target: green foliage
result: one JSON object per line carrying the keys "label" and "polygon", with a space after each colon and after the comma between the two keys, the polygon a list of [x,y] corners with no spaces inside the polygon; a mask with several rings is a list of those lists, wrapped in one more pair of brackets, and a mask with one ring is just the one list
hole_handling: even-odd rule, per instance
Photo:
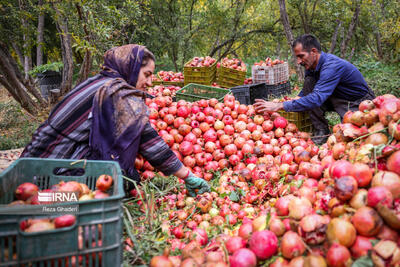
{"label": "green foliage", "polygon": [[37,66],[30,71],[29,72],[30,75],[35,76],[38,74],[42,74],[46,72],[47,71],[54,71],[59,72],[61,71],[63,67],[63,63],[61,62],[51,62],[53,63],[42,64],[44,65]]}
{"label": "green foliage", "polygon": [[27,117],[20,106],[14,101],[7,101],[5,102],[0,102],[0,150],[5,150],[18,148],[23,147],[30,142],[34,130],[38,127],[38,123]]}
{"label": "green foliage", "polygon": [[375,92],[376,95],[389,94],[393,94],[400,98],[400,63],[387,63],[379,61],[371,57],[365,55],[360,57],[352,63],[360,70],[363,75],[371,89]]}

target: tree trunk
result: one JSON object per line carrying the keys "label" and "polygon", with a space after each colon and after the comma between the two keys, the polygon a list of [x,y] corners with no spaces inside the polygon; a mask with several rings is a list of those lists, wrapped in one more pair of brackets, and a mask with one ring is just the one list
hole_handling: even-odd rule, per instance
{"label": "tree trunk", "polygon": [[292,44],[294,40],[294,39],[289,21],[289,18],[286,9],[285,0],[279,0],[280,13],[281,21],[284,27],[285,32],[288,44],[292,52],[292,61],[296,68],[296,72],[298,76],[299,81],[303,81],[304,77],[304,71],[299,64],[297,64],[293,48],[292,49]]}
{"label": "tree trunk", "polygon": [[[79,78],[78,79],[77,84],[79,84],[87,79],[92,65],[92,57],[89,48],[86,48],[85,53],[81,67],[79,74]],[[83,25],[83,29],[85,33],[85,40],[90,44],[92,39],[91,34],[87,28],[87,22],[86,17],[81,7],[78,3],[75,4],[78,14],[79,18]]]}
{"label": "tree trunk", "polygon": [[24,64],[24,58],[22,52],[20,48],[17,44],[17,42],[12,42],[12,44],[11,44],[14,50],[17,55],[21,65],[24,66],[25,62]]}
{"label": "tree trunk", "polygon": [[31,98],[22,82],[17,78],[16,71],[13,66],[8,57],[9,53],[7,48],[4,44],[0,44],[0,70],[2,74],[0,77],[0,82],[21,105],[25,110],[33,115],[36,115],[38,111],[38,106]]}
{"label": "tree trunk", "polygon": [[383,54],[381,41],[381,37],[379,29],[379,20],[375,11],[378,7],[377,6],[376,0],[372,0],[372,2],[374,6],[371,11],[372,19],[374,23],[373,24],[375,38],[376,42],[378,58],[381,60],[383,59]]}
{"label": "tree trunk", "polygon": [[43,10],[43,0],[39,0],[38,6],[39,6],[40,11],[38,19],[37,34],[37,52],[36,65],[39,66],[43,64],[43,52],[42,48],[44,39],[44,17],[45,15]]}
{"label": "tree trunk", "polygon": [[[24,66],[25,79],[28,80],[29,76],[28,72],[30,71],[32,67],[32,63],[30,49],[30,44],[29,27],[28,23],[24,16],[22,16],[21,21],[23,28],[23,47],[24,63],[23,68]],[[23,0],[19,0],[19,7],[21,11],[25,11],[25,3]]]}
{"label": "tree trunk", "polygon": [[357,25],[359,13],[360,13],[361,5],[359,1],[357,0],[356,8],[355,10],[351,21],[346,36],[343,40],[341,46],[341,57],[344,58],[346,53],[347,47],[355,31]]}
{"label": "tree trunk", "polygon": [[340,26],[341,28],[342,21],[338,19],[337,21],[337,25],[335,29],[334,33],[331,40],[331,45],[329,50],[328,53],[333,53],[336,47],[337,41],[337,36],[339,32]]}
{"label": "tree trunk", "polygon": [[71,90],[72,86],[73,66],[73,61],[71,41],[71,35],[68,30],[68,23],[67,18],[64,17],[55,5],[53,5],[57,17],[56,26],[59,33],[61,43],[62,57],[64,66],[63,67],[62,83],[61,86],[60,95],[64,95]]}
{"label": "tree trunk", "polygon": [[92,59],[91,52],[87,49],[85,53],[84,57],[79,74],[79,77],[76,83],[77,85],[81,83],[87,79],[88,78],[92,63]]}
{"label": "tree trunk", "polygon": [[[5,44],[1,44],[3,51],[4,54],[7,58],[8,63],[11,65],[11,70],[12,68],[17,79],[29,93],[30,93],[39,101],[40,105],[45,105],[48,103],[47,102],[42,96],[36,88],[31,76],[27,76],[30,78],[26,79],[25,79],[24,75],[20,72],[19,67],[17,63],[11,55],[6,45]],[[16,46],[13,45],[14,51]]]}

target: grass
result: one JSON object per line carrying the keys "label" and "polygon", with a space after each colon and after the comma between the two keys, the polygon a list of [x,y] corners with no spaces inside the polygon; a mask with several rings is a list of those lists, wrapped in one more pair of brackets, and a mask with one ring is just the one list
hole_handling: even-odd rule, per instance
{"label": "grass", "polygon": [[[141,183],[140,190],[144,192],[143,196],[136,199],[130,199],[126,200],[123,207],[124,213],[124,239],[130,238],[134,246],[133,250],[128,251],[124,251],[124,266],[147,266],[152,257],[163,254],[163,250],[169,245],[166,241],[169,236],[162,231],[163,224],[167,224],[168,213],[163,206],[158,205],[159,201],[165,196],[180,192],[178,180],[172,176],[168,178],[157,176],[151,180],[148,180]],[[138,200],[142,202],[143,206],[138,206]]]}
{"label": "grass", "polygon": [[10,97],[7,97],[3,91],[5,90],[0,88],[1,93],[0,102],[0,150],[5,150],[19,148],[23,147],[30,142],[33,133],[40,123],[24,112],[20,106],[15,100]]}

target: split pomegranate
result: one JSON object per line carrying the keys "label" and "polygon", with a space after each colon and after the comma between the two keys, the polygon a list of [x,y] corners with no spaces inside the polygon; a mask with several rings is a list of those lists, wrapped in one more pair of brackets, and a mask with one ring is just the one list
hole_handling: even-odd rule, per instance
{"label": "split pomegranate", "polygon": [[372,244],[370,239],[366,237],[358,235],[356,238],[356,240],[352,246],[351,249],[351,253],[354,258],[358,258],[364,256],[366,256],[368,253],[372,248]]}

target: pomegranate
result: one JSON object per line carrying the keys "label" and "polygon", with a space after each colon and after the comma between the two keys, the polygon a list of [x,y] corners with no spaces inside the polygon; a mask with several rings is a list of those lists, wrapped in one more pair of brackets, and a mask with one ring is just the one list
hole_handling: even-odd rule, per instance
{"label": "pomegranate", "polygon": [[386,187],[382,186],[376,186],[378,187],[373,187],[368,190],[367,199],[368,206],[373,207],[374,207],[379,203],[386,206],[390,209],[393,205],[393,198],[392,194]]}
{"label": "pomegranate", "polygon": [[335,191],[336,197],[340,200],[345,201],[351,199],[358,189],[357,181],[351,176],[343,176],[337,179],[336,178],[335,187]]}
{"label": "pomegranate", "polygon": [[320,255],[314,254],[310,254],[312,255],[307,256],[304,261],[304,267],[327,267],[327,264],[324,258]]}
{"label": "pomegranate", "polygon": [[367,144],[371,144],[375,146],[382,145],[382,144],[386,144],[388,142],[388,138],[385,134],[381,133],[375,133],[369,136],[368,137],[365,142]]}
{"label": "pomegranate", "polygon": [[359,110],[362,112],[369,111],[375,108],[375,105],[372,100],[365,100],[361,102],[359,106]]}
{"label": "pomegranate", "polygon": [[167,256],[161,255],[163,256],[156,256],[151,259],[150,263],[150,267],[172,267],[174,266]]}
{"label": "pomegranate", "polygon": [[299,256],[294,258],[290,261],[289,266],[292,267],[304,267],[305,261],[303,257],[301,256]]}
{"label": "pomegranate", "polygon": [[368,191],[365,189],[360,189],[352,198],[350,202],[350,206],[356,209],[358,209],[362,207],[367,205],[367,197]]}
{"label": "pomegranate", "polygon": [[347,267],[351,266],[352,262],[350,253],[348,249],[344,246],[336,243],[334,243],[329,249],[326,256],[326,259],[329,267]]}
{"label": "pomegranate", "polygon": [[226,247],[229,253],[232,254],[238,250],[245,247],[246,245],[246,241],[242,238],[238,236],[233,236],[235,237],[231,237],[225,244]]}
{"label": "pomegranate", "polygon": [[26,183],[20,184],[17,188],[15,192],[16,198],[19,200],[25,201],[29,199],[31,197],[37,194],[39,190],[38,186],[37,186],[34,184],[28,182]]}
{"label": "pomegranate", "polygon": [[55,227],[54,223],[53,223],[48,220],[40,220],[33,222],[30,226],[25,229],[25,232],[40,232],[47,231],[55,229]]}
{"label": "pomegranate", "polygon": [[399,176],[400,174],[400,151],[397,151],[390,156],[387,161],[387,169],[390,171],[397,173]]}
{"label": "pomegranate", "polygon": [[239,236],[246,240],[250,238],[252,234],[253,230],[253,228],[252,223],[244,223],[240,226],[239,231]]}
{"label": "pomegranate", "polygon": [[365,187],[369,185],[372,179],[372,172],[368,165],[367,165],[363,163],[356,163],[354,164],[350,175],[355,178],[357,182],[359,187]]}
{"label": "pomegranate", "polygon": [[206,245],[208,241],[208,237],[207,233],[204,229],[198,228],[197,228],[193,230],[191,237],[192,238],[198,242],[201,246]]}
{"label": "pomegranate", "polygon": [[320,243],[324,242],[326,236],[326,232],[328,221],[328,219],[319,215],[315,214],[311,214],[313,215],[308,215],[301,219],[298,229],[299,234],[307,244],[314,245],[320,244]]}
{"label": "pomegranate", "polygon": [[311,214],[313,211],[311,202],[306,198],[300,198],[294,197],[289,203],[288,207],[289,211],[289,217],[290,217],[294,219],[299,220],[305,216]]}
{"label": "pomegranate", "polygon": [[276,128],[280,128],[284,129],[288,125],[288,121],[283,117],[280,116],[276,118],[273,122],[273,123]]}
{"label": "pomegranate", "polygon": [[398,246],[395,242],[387,240],[381,240],[373,247],[373,251],[371,257],[374,264],[374,266],[398,266],[400,263],[400,250]]}
{"label": "pomegranate", "polygon": [[104,192],[106,192],[111,186],[113,182],[113,178],[109,175],[108,175],[102,174],[104,175],[100,175],[96,181],[96,187],[100,190]]}
{"label": "pomegranate", "polygon": [[352,174],[351,173],[353,169],[353,165],[349,162],[345,160],[341,160],[334,162],[331,166],[330,170],[330,174],[332,178],[339,178],[343,176],[347,176]]}
{"label": "pomegranate", "polygon": [[351,248],[351,253],[354,258],[358,258],[364,256],[365,256],[369,253],[367,252],[372,249],[372,244],[369,238],[362,236],[357,236],[355,241]]}
{"label": "pomegranate", "polygon": [[299,256],[303,254],[305,250],[305,246],[302,240],[298,234],[292,231],[288,231],[283,235],[280,246],[281,246],[282,255],[286,258],[289,259]]}
{"label": "pomegranate", "polygon": [[372,187],[379,186],[383,186],[387,188],[392,194],[394,199],[399,198],[400,196],[400,177],[396,173],[388,171],[379,171],[373,178],[371,184]]}
{"label": "pomegranate", "polygon": [[274,233],[278,237],[283,235],[285,232],[285,226],[282,221],[278,218],[271,218],[269,222],[269,230]]}
{"label": "pomegranate", "polygon": [[396,140],[400,140],[400,124],[396,123],[394,120],[390,122],[388,128],[389,126],[388,131],[389,129],[389,135],[394,137]]}
{"label": "pomegranate", "polygon": [[346,220],[341,218],[335,218],[330,221],[328,225],[326,234],[328,239],[330,243],[332,243],[336,242],[346,247],[348,247],[352,246],[355,241],[356,237],[356,230],[353,224],[352,224]]}
{"label": "pomegranate", "polygon": [[397,232],[386,225],[383,225],[383,226],[377,236],[379,239],[386,240],[390,240],[396,242],[397,242],[398,238],[399,238],[399,234]]}
{"label": "pomegranate", "polygon": [[54,219],[54,222],[55,228],[59,228],[71,226],[75,224],[76,220],[76,216],[68,214],[66,215],[60,216]]}
{"label": "pomegranate", "polygon": [[357,232],[364,236],[373,236],[379,233],[381,226],[382,228],[383,222],[381,218],[375,210],[369,207],[360,207],[353,216],[352,218],[352,222],[353,224],[357,230]]}
{"label": "pomegranate", "polygon": [[249,243],[249,247],[261,261],[269,258],[277,252],[278,246],[278,240],[275,234],[270,231],[266,230],[262,230],[264,231],[258,231],[254,233],[253,234],[250,239]]}
{"label": "pomegranate", "polygon": [[252,250],[246,248],[242,248],[238,250],[230,257],[230,266],[233,267],[255,267],[257,264],[257,258],[255,254]]}
{"label": "pomegranate", "polygon": [[82,195],[82,189],[81,184],[75,181],[69,181],[65,183],[60,183],[60,185],[58,189],[58,191],[63,192],[74,192],[78,193],[78,197],[81,197]]}

